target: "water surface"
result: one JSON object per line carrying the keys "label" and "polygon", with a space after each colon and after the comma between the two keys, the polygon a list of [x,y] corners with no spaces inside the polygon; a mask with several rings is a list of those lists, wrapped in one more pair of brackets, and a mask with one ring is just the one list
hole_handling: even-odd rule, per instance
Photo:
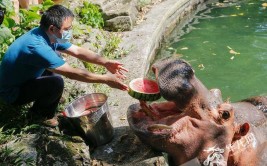
{"label": "water surface", "polygon": [[175,30],[156,58],[156,60],[162,57],[171,56],[178,56],[188,61],[193,67],[197,76],[204,84],[208,88],[218,88],[222,91],[223,99],[230,99],[230,101],[235,101],[257,95],[262,95],[267,94],[267,13],[267,9],[261,5],[265,2],[263,1],[250,0],[235,4],[226,4],[222,7],[214,4],[210,5],[209,9],[199,12],[193,20],[181,30]]}

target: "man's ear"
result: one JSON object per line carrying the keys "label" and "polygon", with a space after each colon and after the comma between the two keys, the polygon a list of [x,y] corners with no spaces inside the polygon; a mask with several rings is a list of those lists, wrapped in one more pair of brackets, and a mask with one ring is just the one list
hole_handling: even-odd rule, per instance
{"label": "man's ear", "polygon": [[55,29],[53,25],[50,25],[48,28],[48,32],[51,33],[55,31],[54,29]]}
{"label": "man's ear", "polygon": [[242,137],[246,135],[248,132],[250,128],[250,125],[247,123],[243,123],[245,124],[240,125],[235,132],[234,136],[233,141],[238,140]]}

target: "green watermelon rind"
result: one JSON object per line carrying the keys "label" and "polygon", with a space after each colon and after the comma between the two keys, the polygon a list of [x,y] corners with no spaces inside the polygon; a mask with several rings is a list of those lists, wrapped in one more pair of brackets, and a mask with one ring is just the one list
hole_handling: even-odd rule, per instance
{"label": "green watermelon rind", "polygon": [[[134,98],[139,100],[146,101],[155,101],[159,99],[160,99],[161,96],[159,91],[155,93],[145,93],[139,92],[133,89],[133,87],[131,86],[134,82],[142,79],[143,78],[139,78],[132,80],[129,85],[129,89],[128,94]],[[155,82],[154,80],[145,79],[147,80]]]}

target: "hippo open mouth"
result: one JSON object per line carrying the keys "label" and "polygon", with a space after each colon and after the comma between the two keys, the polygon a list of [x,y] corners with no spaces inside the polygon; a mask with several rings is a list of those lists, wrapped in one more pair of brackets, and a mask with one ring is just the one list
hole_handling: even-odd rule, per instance
{"label": "hippo open mouth", "polygon": [[129,125],[140,139],[154,148],[158,150],[164,151],[173,156],[176,164],[180,164],[197,157],[203,162],[208,155],[203,153],[203,149],[216,146],[221,147],[225,147],[227,143],[231,142],[234,133],[233,130],[234,113],[231,105],[222,101],[220,90],[208,90],[195,76],[192,67],[186,62],[180,59],[169,58],[160,61],[153,65],[152,68],[156,76],[156,77],[162,97],[168,101],[156,102],[149,104],[143,101],[138,104],[131,105],[128,110],[128,119]]}
{"label": "hippo open mouth", "polygon": [[267,121],[264,113],[267,107],[267,96],[257,97],[253,97],[249,99],[234,103],[226,102],[222,101],[221,93],[219,89],[208,90],[196,77],[192,68],[188,63],[180,59],[168,58],[160,61],[153,65],[152,68],[156,76],[161,95],[166,101],[147,103],[141,100],[140,103],[131,105],[128,109],[127,116],[130,127],[141,140],[155,149],[168,153],[172,162],[168,164],[180,165],[196,158],[199,165],[218,165],[222,166],[231,165],[237,166],[248,165],[252,166],[261,165],[266,165],[267,161],[266,159],[267,149],[266,127]]}

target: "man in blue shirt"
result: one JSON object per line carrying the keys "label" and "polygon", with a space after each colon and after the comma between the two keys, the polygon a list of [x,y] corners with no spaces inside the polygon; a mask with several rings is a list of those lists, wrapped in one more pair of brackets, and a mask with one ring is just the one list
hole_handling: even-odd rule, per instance
{"label": "man in blue shirt", "polygon": [[[40,23],[40,27],[31,30],[14,41],[8,49],[4,57],[0,66],[0,99],[8,103],[15,105],[20,105],[32,102],[34,102],[33,106],[28,113],[35,115],[38,115],[46,119],[45,122],[51,126],[56,126],[58,122],[54,117],[56,109],[63,92],[64,84],[63,80],[60,75],[63,75],[71,79],[91,83],[104,83],[111,87],[126,91],[129,89],[122,81],[126,76],[122,73],[127,71],[122,64],[116,61],[106,59],[89,50],[72,44],[68,42],[71,37],[72,22],[74,18],[73,12],[61,5],[54,5],[47,10],[42,16]],[[104,66],[111,74],[106,74],[102,75],[91,73],[86,70],[75,68],[72,67],[61,58],[57,52],[65,53],[75,57],[84,61]]]}

